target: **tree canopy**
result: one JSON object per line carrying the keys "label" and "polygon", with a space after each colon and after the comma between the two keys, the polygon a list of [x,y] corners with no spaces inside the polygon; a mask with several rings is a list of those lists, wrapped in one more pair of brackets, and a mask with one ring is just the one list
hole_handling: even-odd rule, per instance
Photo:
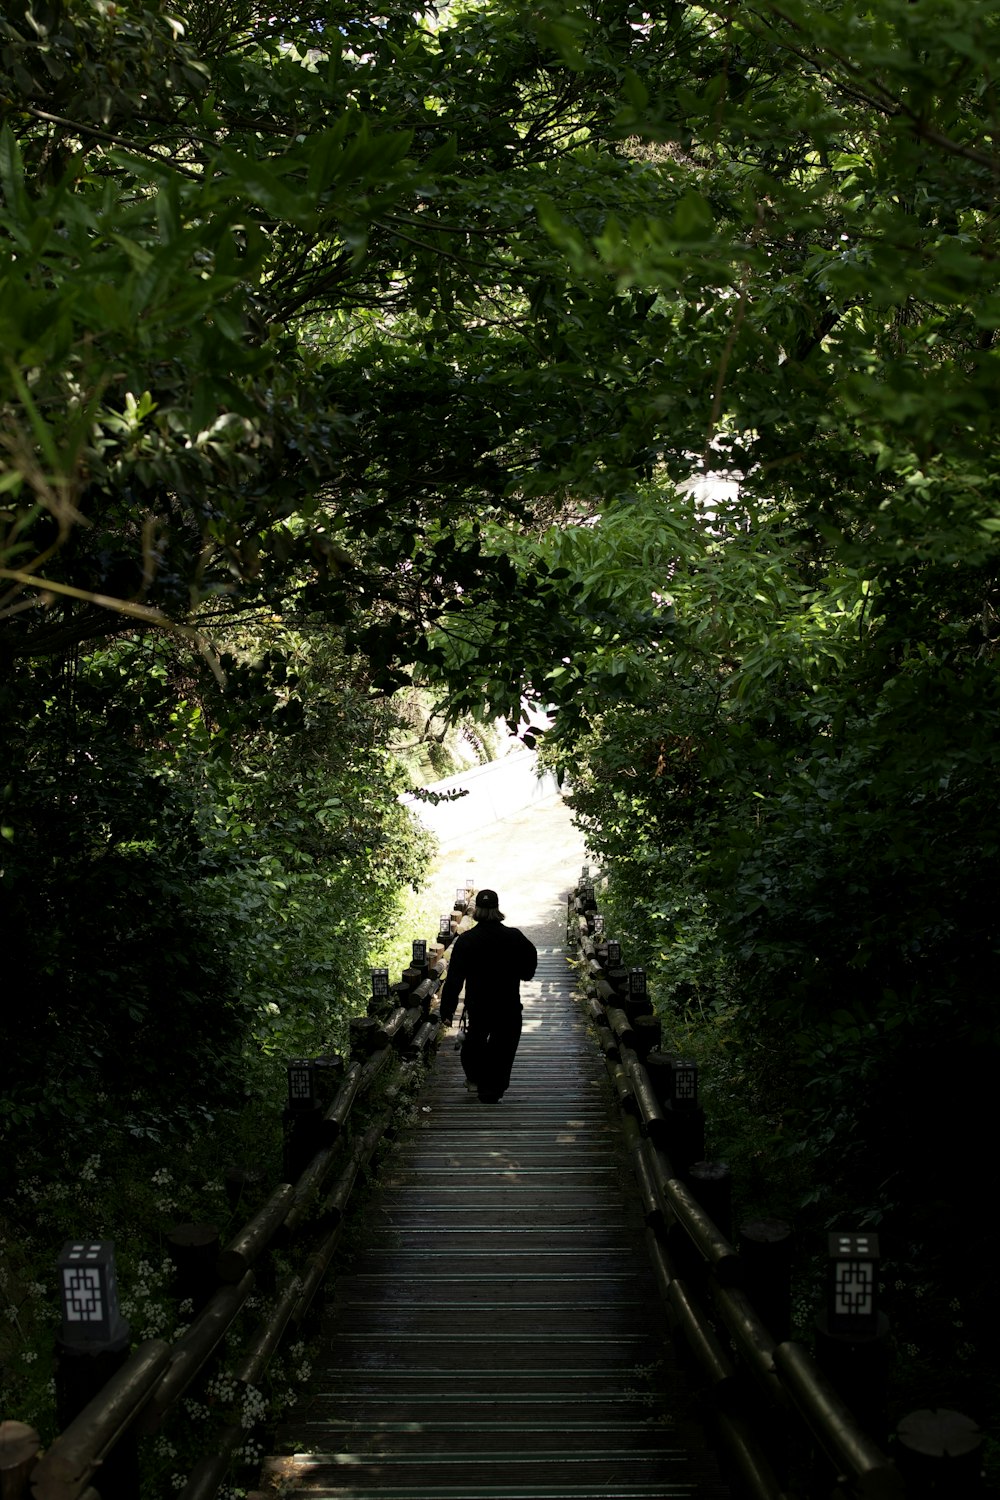
{"label": "tree canopy", "polygon": [[[375,752],[394,691],[416,681],[451,712],[518,718],[526,695],[554,712],[546,754],[562,771],[667,1003],[724,1007],[784,1107],[783,1132],[855,1189],[873,1220],[917,1199],[918,1167],[975,1135],[995,1056],[998,849],[997,346],[998,0],[773,0],[685,6],[464,0],[438,10],[85,0],[23,0],[0,19],[0,437],[0,687],[5,765],[3,890],[26,931],[25,981],[46,991],[40,1035],[51,1046],[70,1004],[89,1014],[126,961],[165,945],[212,977],[226,1036],[244,1026],[235,933],[265,931],[250,968],[261,995],[283,993],[277,954],[299,948],[321,988],[324,929],[360,867],[418,878],[395,818],[393,768]],[[958,1048],[967,1085],[947,1084],[955,1131],[914,1128],[944,1053]],[[276,894],[294,876],[306,911],[295,939],[271,932],[293,907]],[[94,868],[117,871],[119,897],[92,904]],[[196,1003],[207,988],[183,973],[171,981]],[[156,1014],[154,974],[135,1008]],[[111,933],[112,970],[91,961]]]}

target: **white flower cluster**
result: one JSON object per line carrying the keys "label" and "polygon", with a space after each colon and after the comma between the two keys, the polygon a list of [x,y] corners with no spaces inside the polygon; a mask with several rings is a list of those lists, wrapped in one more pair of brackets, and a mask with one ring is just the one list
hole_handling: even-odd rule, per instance
{"label": "white flower cluster", "polygon": [[78,1173],[81,1182],[91,1184],[97,1181],[101,1166],[101,1156],[97,1154],[88,1158]]}
{"label": "white flower cluster", "polygon": [[145,1321],[140,1333],[141,1340],[147,1340],[156,1338],[165,1330],[167,1323],[167,1316],[163,1309],[159,1308],[152,1304],[147,1304],[145,1316]]}
{"label": "white flower cluster", "polygon": [[227,1371],[221,1371],[212,1376],[207,1383],[206,1391],[209,1399],[224,1406],[231,1405],[237,1398],[237,1385],[231,1373]]}
{"label": "white flower cluster", "polygon": [[128,1293],[121,1297],[120,1305],[123,1315],[139,1327],[139,1336],[143,1339],[154,1338],[169,1330],[172,1320],[172,1314],[164,1303],[164,1288],[173,1270],[171,1261],[166,1257],[157,1268],[147,1259],[139,1260],[135,1272],[135,1280]]}
{"label": "white flower cluster", "polygon": [[[291,1369],[286,1379],[302,1384],[310,1379],[312,1372],[311,1362],[306,1358],[306,1344],[300,1340],[290,1346],[288,1352],[288,1362]],[[291,1396],[290,1389],[287,1395]]]}
{"label": "white flower cluster", "polygon": [[262,1392],[252,1385],[245,1386],[241,1417],[241,1424],[244,1429],[251,1430],[259,1424],[267,1416],[267,1402]]}

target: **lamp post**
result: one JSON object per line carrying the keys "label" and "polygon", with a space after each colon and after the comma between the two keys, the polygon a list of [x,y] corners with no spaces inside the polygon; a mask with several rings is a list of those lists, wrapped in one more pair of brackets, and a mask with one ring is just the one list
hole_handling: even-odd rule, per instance
{"label": "lamp post", "polygon": [[[61,1431],[69,1425],[128,1360],[131,1338],[130,1329],[119,1307],[113,1240],[69,1240],[63,1247],[57,1263],[62,1319],[55,1343],[56,1420]],[[135,1438],[126,1434],[102,1465],[101,1495],[116,1500],[138,1493],[138,1462]]]}
{"label": "lamp post", "polygon": [[641,967],[633,967],[627,973],[627,994],[624,1001],[624,1008],[630,1020],[634,1022],[639,1016],[652,1014],[653,1008],[652,1003],[649,997],[646,970]]}
{"label": "lamp post", "polygon": [[687,1113],[696,1110],[698,1106],[698,1065],[692,1061],[676,1058],[672,1058],[671,1065],[670,1105],[676,1112]]}
{"label": "lamp post", "polygon": [[77,1349],[92,1353],[128,1345],[129,1329],[119,1309],[113,1241],[69,1241],[64,1246],[58,1261],[62,1315],[59,1341],[68,1349]]}
{"label": "lamp post", "polygon": [[692,1061],[671,1057],[669,1063],[669,1094],[664,1113],[667,1150],[675,1170],[684,1177],[688,1174],[692,1165],[705,1159],[705,1115],[698,1103],[698,1066]]}
{"label": "lamp post", "polygon": [[817,1358],[825,1372],[864,1424],[881,1440],[885,1430],[890,1367],[889,1320],[878,1308],[879,1242],[877,1234],[861,1232],[834,1232],[827,1236],[826,1308],[815,1318]]}
{"label": "lamp post", "polygon": [[283,1170],[286,1182],[295,1182],[325,1142],[322,1102],[319,1097],[316,1062],[312,1059],[295,1059],[286,1064],[287,1099],[283,1114]]}
{"label": "lamp post", "polygon": [[314,1066],[312,1059],[296,1059],[286,1064],[287,1092],[287,1107],[290,1113],[299,1113],[309,1111],[316,1107],[316,1084]]}
{"label": "lamp post", "polygon": [[830,1335],[854,1339],[874,1337],[878,1327],[877,1284],[879,1246],[877,1234],[831,1233],[828,1237],[827,1294],[826,1321]]}

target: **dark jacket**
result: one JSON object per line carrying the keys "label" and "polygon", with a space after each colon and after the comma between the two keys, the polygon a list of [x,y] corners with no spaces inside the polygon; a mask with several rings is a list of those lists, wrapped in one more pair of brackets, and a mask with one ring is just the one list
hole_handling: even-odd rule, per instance
{"label": "dark jacket", "polygon": [[534,977],[537,961],[537,951],[534,944],[518,929],[508,927],[500,922],[482,922],[457,936],[452,949],[440,1006],[442,1019],[448,1024],[453,1019],[463,985],[467,1006],[501,1009],[520,1007],[519,984]]}

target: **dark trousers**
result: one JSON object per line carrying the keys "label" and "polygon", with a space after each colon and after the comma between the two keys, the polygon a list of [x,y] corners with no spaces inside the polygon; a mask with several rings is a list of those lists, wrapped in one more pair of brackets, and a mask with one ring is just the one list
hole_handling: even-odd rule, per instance
{"label": "dark trousers", "polygon": [[496,1010],[487,1006],[465,1005],[466,1031],[461,1053],[462,1065],[468,1080],[477,1085],[479,1093],[486,1098],[499,1097],[507,1088],[522,1029],[521,1005]]}

